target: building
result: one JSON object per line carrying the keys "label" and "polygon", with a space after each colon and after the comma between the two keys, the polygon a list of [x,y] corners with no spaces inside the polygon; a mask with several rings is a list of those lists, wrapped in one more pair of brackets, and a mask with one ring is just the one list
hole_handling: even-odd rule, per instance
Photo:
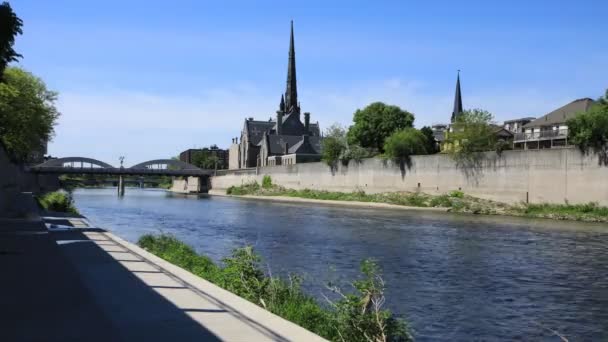
{"label": "building", "polygon": [[320,132],[319,123],[310,123],[310,113],[306,112],[302,113],[298,99],[293,25],[292,21],[289,51],[287,79],[285,94],[281,96],[279,107],[273,118],[264,121],[254,120],[252,117],[245,119],[240,138],[234,138],[230,150],[229,168],[231,169],[301,163],[302,162],[319,161],[321,156]]}
{"label": "building", "polygon": [[190,164],[194,164],[195,153],[202,153],[212,156],[217,157],[218,161],[217,165],[217,169],[224,169],[228,167],[229,161],[229,151],[224,149],[220,149],[217,145],[211,145],[210,147],[206,147],[201,149],[189,149],[180,153],[179,160]]}
{"label": "building", "polygon": [[523,126],[523,132],[517,132],[514,137],[514,149],[538,149],[562,147],[568,146],[568,128],[566,124],[567,120],[574,117],[577,113],[586,112],[595,104],[595,101],[589,98],[583,98],[571,102],[537,119],[531,121]]}
{"label": "building", "polygon": [[505,129],[513,133],[521,133],[524,131],[523,126],[532,121],[536,118],[533,117],[527,117],[523,118],[515,119],[504,121],[503,125],[504,129]]}

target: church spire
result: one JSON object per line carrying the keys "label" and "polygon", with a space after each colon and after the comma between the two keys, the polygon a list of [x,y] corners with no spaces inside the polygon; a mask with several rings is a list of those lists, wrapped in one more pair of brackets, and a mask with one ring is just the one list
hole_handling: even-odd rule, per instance
{"label": "church spire", "polygon": [[280,111],[285,112],[285,103],[283,93],[281,96],[280,107]]}
{"label": "church spire", "polygon": [[286,90],[285,97],[285,105],[286,111],[290,112],[294,108],[298,108],[297,93],[296,66],[295,57],[294,37],[293,24],[293,19],[291,22],[291,31],[289,51],[288,69]]}
{"label": "church spire", "polygon": [[451,121],[452,123],[457,119],[455,118],[463,112],[463,110],[460,82],[459,76],[460,70],[458,70],[457,80],[456,87],[455,95],[453,113],[452,111]]}

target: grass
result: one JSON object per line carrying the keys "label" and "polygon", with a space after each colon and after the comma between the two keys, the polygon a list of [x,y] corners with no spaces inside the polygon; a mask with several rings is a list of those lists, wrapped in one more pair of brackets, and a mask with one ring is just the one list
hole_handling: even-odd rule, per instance
{"label": "grass", "polygon": [[591,222],[608,222],[608,207],[602,207],[595,203],[579,204],[575,205],[567,204],[510,204],[483,199],[467,195],[461,191],[457,190],[444,194],[434,195],[418,192],[393,192],[370,194],[363,191],[345,192],[339,192],[305,189],[301,190],[289,189],[271,183],[269,176],[264,176],[265,185],[261,186],[256,182],[245,184],[241,186],[232,186],[227,190],[227,194],[234,195],[281,196],[323,200],[371,202],[417,207],[431,207],[448,208],[449,212],[476,214],[520,216],[534,218],[545,218],[563,220],[571,220]]}
{"label": "grass", "polygon": [[586,204],[578,204],[574,205],[566,204],[562,205],[556,204],[529,204],[520,209],[523,216],[536,217],[549,218],[563,220],[573,220],[599,222],[608,222],[608,207],[602,207],[595,203],[591,202]]}
{"label": "grass", "polygon": [[405,322],[395,318],[386,310],[371,310],[364,306],[365,299],[383,300],[383,286],[376,263],[368,260],[362,263],[362,279],[352,283],[358,292],[346,295],[331,305],[322,305],[315,299],[301,291],[301,278],[290,274],[286,279],[265,274],[261,266],[261,258],[249,247],[235,249],[230,257],[224,258],[221,265],[215,264],[210,258],[196,253],[194,249],[173,237],[168,235],[145,235],[140,238],[138,245],[152,253],[209,281],[321,336],[333,341],[366,341],[363,332],[377,341],[382,341],[381,336],[387,336],[386,341],[411,341]]}
{"label": "grass", "polygon": [[36,196],[37,200],[41,207],[48,211],[63,212],[75,214],[80,214],[76,208],[73,203],[73,199],[69,193],[64,191],[57,191],[55,192],[47,193],[41,196]]}

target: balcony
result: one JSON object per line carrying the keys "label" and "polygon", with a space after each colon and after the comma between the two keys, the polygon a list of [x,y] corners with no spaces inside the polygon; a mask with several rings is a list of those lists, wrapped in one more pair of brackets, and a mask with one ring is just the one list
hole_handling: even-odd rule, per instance
{"label": "balcony", "polygon": [[549,130],[537,132],[533,132],[515,133],[514,138],[514,142],[537,141],[541,140],[562,139],[566,139],[568,135],[568,129],[562,129],[560,130]]}

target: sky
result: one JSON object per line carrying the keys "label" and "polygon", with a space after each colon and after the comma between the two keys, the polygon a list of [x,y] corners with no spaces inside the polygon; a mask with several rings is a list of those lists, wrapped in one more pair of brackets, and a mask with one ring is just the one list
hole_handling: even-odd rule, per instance
{"label": "sky", "polygon": [[179,155],[182,150],[215,144],[228,149],[233,137],[238,137],[246,117],[265,120],[275,115],[286,80],[290,20],[294,21],[299,101],[303,111],[311,112],[311,121],[318,121],[323,129],[335,123],[349,126],[355,110],[378,100],[398,106],[414,114],[416,127],[449,121],[453,105],[457,70],[460,70],[464,109],[482,108],[493,113],[497,122],[525,116],[539,117],[577,98],[600,96],[608,86],[608,46],[606,42],[608,1],[546,1],[542,0],[512,1],[279,1],[125,0],[86,1],[76,0],[12,0],[10,4],[24,23],[23,31],[14,48],[25,57],[18,64],[43,79],[49,88],[59,92],[58,107],[61,113],[48,153],[57,157],[85,156],[117,165],[119,156],[125,156],[125,165]]}

